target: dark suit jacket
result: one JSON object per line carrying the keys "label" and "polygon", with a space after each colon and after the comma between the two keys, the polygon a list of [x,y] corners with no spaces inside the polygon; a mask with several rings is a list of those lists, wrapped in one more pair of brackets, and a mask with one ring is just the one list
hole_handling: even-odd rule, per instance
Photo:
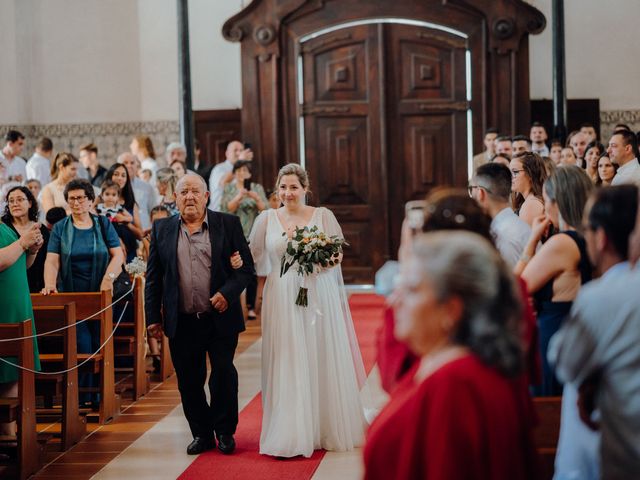
{"label": "dark suit jacket", "polygon": [[[224,313],[212,312],[213,319],[217,324],[217,331],[223,335],[237,334],[245,329],[243,314],[239,296],[255,273],[253,260],[242,230],[239,219],[235,216],[207,210],[207,218],[211,243],[212,269],[210,291],[210,297],[219,292],[224,296],[229,305]],[[177,262],[177,251],[180,223],[180,215],[154,222],[151,234],[150,249],[146,275],[145,300],[146,325],[162,322],[165,334],[170,338],[175,335],[179,311],[179,296]],[[231,269],[230,258],[234,251],[239,251],[244,265],[238,270]]]}

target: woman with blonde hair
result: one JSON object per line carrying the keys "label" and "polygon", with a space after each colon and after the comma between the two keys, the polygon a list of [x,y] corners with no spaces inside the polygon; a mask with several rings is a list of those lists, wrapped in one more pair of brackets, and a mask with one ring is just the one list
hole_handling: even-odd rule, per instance
{"label": "woman with blonde hair", "polygon": [[71,212],[65,199],[64,192],[66,185],[77,176],[78,160],[74,155],[68,152],[61,152],[56,155],[51,167],[51,175],[52,181],[41,189],[40,197],[44,214],[53,207],[60,207],[65,208],[67,214]]}
{"label": "woman with blonde hair", "polygon": [[147,135],[136,135],[133,139],[130,145],[130,152],[137,157],[141,165],[141,170],[147,169],[152,171],[154,175],[159,168],[159,166],[156,160],[156,156],[152,141]]}

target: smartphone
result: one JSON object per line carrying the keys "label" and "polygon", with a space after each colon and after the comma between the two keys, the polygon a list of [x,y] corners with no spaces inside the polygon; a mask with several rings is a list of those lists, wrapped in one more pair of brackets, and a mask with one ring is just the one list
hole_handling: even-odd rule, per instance
{"label": "smartphone", "polygon": [[245,179],[244,182],[244,189],[248,191],[252,190],[251,189],[251,179]]}
{"label": "smartphone", "polygon": [[247,149],[251,149],[251,143],[247,142],[244,142],[244,148]]}
{"label": "smartphone", "polygon": [[424,223],[424,218],[426,206],[426,201],[422,200],[414,200],[406,203],[405,206],[405,216],[407,220],[408,224],[414,234],[421,231]]}

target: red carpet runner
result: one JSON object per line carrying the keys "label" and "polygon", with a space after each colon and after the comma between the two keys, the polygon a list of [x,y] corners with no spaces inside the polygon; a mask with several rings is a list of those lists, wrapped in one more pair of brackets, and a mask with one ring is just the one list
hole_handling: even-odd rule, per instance
{"label": "red carpet runner", "polygon": [[[258,454],[262,415],[261,396],[257,395],[240,413],[238,430],[235,437],[237,445],[236,452],[228,457],[215,450],[202,454],[184,471],[178,480],[197,480],[209,478],[249,480],[267,479],[288,480],[303,480],[311,478],[324,457],[324,451],[316,451],[311,458],[298,457],[282,460]],[[354,324],[366,371],[370,372],[375,362],[375,339],[377,330],[382,323],[384,301],[382,297],[370,294],[351,295],[350,303]]]}

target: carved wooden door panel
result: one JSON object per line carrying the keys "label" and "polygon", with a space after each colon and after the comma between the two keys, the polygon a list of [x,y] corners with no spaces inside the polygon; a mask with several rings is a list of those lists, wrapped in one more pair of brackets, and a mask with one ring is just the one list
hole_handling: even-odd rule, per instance
{"label": "carved wooden door panel", "polygon": [[434,185],[464,185],[467,177],[467,132],[466,39],[442,31],[406,24],[378,23],[339,29],[304,42],[301,47],[303,92],[301,111],[304,119],[304,152],[307,168],[312,178],[314,192],[313,203],[324,205],[334,211],[351,246],[346,253],[344,265],[345,282],[371,283],[376,270],[388,259],[397,256],[405,201],[423,198]]}
{"label": "carved wooden door panel", "polygon": [[388,181],[391,252],[397,252],[405,202],[416,199],[423,199],[432,187],[445,185],[464,185],[467,178],[467,112],[468,108],[466,82],[466,39],[445,32],[417,26],[390,24],[385,26],[387,97],[387,127],[390,165]]}
{"label": "carved wooden door panel", "polygon": [[378,25],[363,25],[336,31],[305,42],[301,49],[304,83],[302,113],[304,121],[306,167],[311,177],[313,194],[312,203],[330,208],[335,214],[350,245],[345,254],[343,270],[346,283],[370,283],[377,268],[382,265],[387,248],[387,233],[380,144],[381,140],[380,66],[379,61]]}

